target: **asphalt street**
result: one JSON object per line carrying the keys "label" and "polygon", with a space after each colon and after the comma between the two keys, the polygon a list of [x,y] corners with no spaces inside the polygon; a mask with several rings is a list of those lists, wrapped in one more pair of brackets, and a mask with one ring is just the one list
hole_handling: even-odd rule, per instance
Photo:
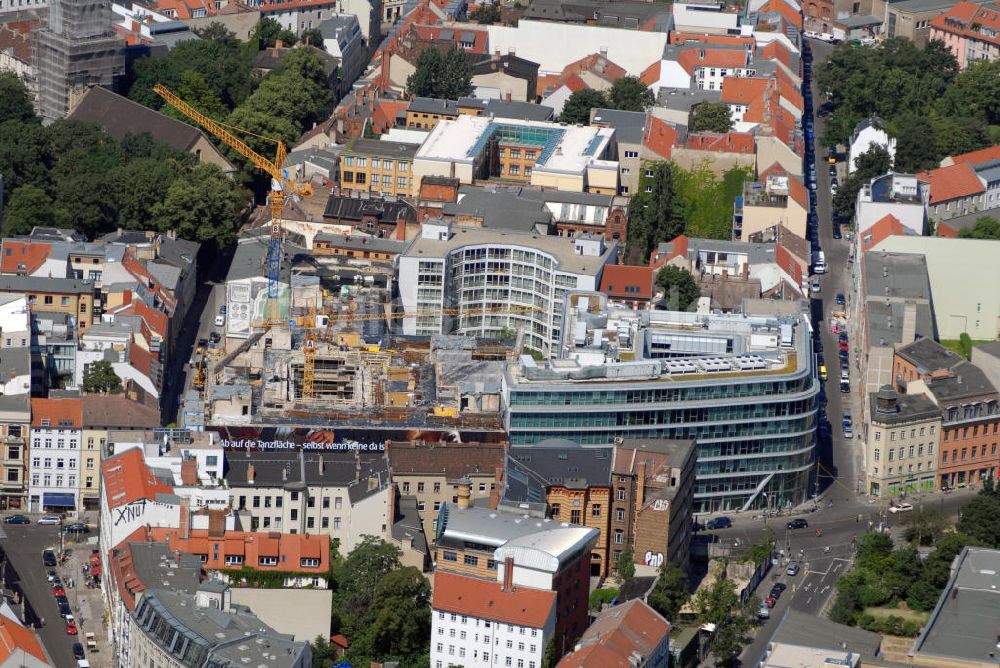
{"label": "asphalt street", "polygon": [[[72,653],[72,645],[87,631],[97,631],[101,626],[100,620],[85,618],[81,625],[79,637],[67,635],[65,624],[61,617],[46,574],[49,569],[42,565],[42,552],[46,549],[52,549],[58,554],[60,547],[59,526],[38,526],[33,519],[30,525],[1,524],[3,535],[0,540],[7,562],[4,575],[7,584],[19,579],[19,588],[33,613],[26,614],[26,621],[31,622],[40,617],[45,620],[44,626],[37,630],[40,638],[54,665],[59,667],[77,665]],[[73,616],[80,620],[78,594],[74,589],[67,586],[66,590]],[[56,567],[57,572],[65,583],[68,577],[78,580],[78,574],[70,573],[67,568]],[[89,551],[90,546],[80,545],[67,547]],[[84,585],[81,581],[75,583],[78,587]]]}

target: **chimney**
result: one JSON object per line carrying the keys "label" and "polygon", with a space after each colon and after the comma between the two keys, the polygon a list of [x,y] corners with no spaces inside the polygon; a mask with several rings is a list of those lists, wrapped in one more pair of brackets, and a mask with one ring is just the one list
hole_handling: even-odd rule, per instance
{"label": "chimney", "polygon": [[186,497],[181,499],[180,505],[179,532],[179,537],[182,539],[188,539],[190,536],[190,500]]}
{"label": "chimney", "polygon": [[506,93],[506,101],[510,102],[512,99],[512,93],[508,90]]}
{"label": "chimney", "polygon": [[253,463],[249,463],[247,473],[248,484],[254,485],[255,480],[255,471]]}
{"label": "chimney", "polygon": [[504,467],[498,464],[495,468],[494,484],[490,492],[489,503],[489,508],[495,510],[499,505],[500,499],[503,494],[504,484]]}
{"label": "chimney", "polygon": [[275,44],[275,48],[278,49],[282,49],[283,47],[283,41],[279,39],[277,39]]}
{"label": "chimney", "polygon": [[513,575],[514,559],[511,557],[506,557],[504,564],[504,575],[502,587],[502,591],[514,591],[513,584]]}
{"label": "chimney", "polygon": [[458,482],[457,504],[459,509],[468,509],[470,505],[471,491],[471,481],[467,476],[463,476]]}
{"label": "chimney", "polygon": [[643,506],[644,502],[646,471],[646,463],[643,461],[638,463],[636,470],[637,474],[635,498],[633,499],[632,504],[634,508],[639,508]]}
{"label": "chimney", "polygon": [[493,62],[497,62],[499,61],[501,57],[501,53],[500,49],[496,49],[493,56],[492,60]]}
{"label": "chimney", "polygon": [[194,457],[188,456],[181,461],[181,481],[184,486],[193,486],[198,484],[198,473],[197,461]]}
{"label": "chimney", "polygon": [[406,221],[402,211],[397,218],[394,233],[394,239],[398,241],[405,241],[406,233]]}
{"label": "chimney", "polygon": [[320,454],[318,464],[319,471],[319,475],[322,476],[325,474],[325,463],[322,454]]}

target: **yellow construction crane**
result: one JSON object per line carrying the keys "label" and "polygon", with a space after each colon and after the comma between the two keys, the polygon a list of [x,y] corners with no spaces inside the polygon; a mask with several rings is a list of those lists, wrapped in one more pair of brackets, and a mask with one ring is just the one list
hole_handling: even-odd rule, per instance
{"label": "yellow construction crane", "polygon": [[[271,211],[271,222],[270,241],[267,258],[268,278],[268,318],[271,324],[278,320],[278,315],[275,311],[280,273],[282,231],[280,223],[286,192],[308,197],[312,195],[312,186],[309,182],[300,183],[290,177],[287,171],[282,166],[288,151],[282,141],[218,122],[200,112],[158,82],[152,89],[169,104],[250,161],[259,169],[271,177],[270,207]],[[272,142],[276,145],[275,159],[270,160],[258,153],[228,129],[234,130]]]}
{"label": "yellow construction crane", "polygon": [[315,328],[316,320],[316,308],[314,303],[310,303],[306,324],[306,333],[305,344],[303,350],[304,356],[303,381],[302,397],[307,400],[313,399],[314,393],[314,376],[315,364],[316,342]]}

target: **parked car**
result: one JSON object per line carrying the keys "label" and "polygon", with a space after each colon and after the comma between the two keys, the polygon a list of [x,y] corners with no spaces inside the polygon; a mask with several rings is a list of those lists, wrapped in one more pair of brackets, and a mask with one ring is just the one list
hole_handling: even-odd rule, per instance
{"label": "parked car", "polygon": [[66,621],[66,634],[74,636],[78,635],[78,630],[75,621],[76,620],[68,619]]}
{"label": "parked car", "polygon": [[58,603],[58,607],[60,614],[60,616],[65,618],[66,616],[71,615],[71,611],[68,603]]}
{"label": "parked car", "polygon": [[[49,581],[50,585],[53,589],[59,587],[63,586],[61,579],[57,576],[53,576]],[[55,571],[48,571],[51,573],[55,573]]]}
{"label": "parked car", "polygon": [[770,591],[770,595],[777,599],[780,598],[781,594],[788,588],[784,583],[779,582],[774,584],[774,585]]}
{"label": "parked car", "polygon": [[222,314],[219,314],[215,316],[214,322],[215,326],[220,327],[224,326],[225,322],[226,316]]}
{"label": "parked car", "polygon": [[830,176],[836,176],[837,172],[837,169],[835,164],[830,164],[829,169],[828,171]]}
{"label": "parked car", "polygon": [[788,529],[795,529],[808,528],[809,524],[808,521],[803,518],[797,518],[790,521],[786,525]]}
{"label": "parked car", "polygon": [[73,655],[75,659],[80,660],[85,659],[85,651],[82,643],[75,642],[72,647]]}
{"label": "parked car", "polygon": [[837,293],[835,299],[836,304],[843,307],[846,303],[846,299],[844,293]]}
{"label": "parked car", "polygon": [[810,283],[810,290],[813,295],[821,293],[821,284],[818,278],[813,278]]}
{"label": "parked car", "polygon": [[61,518],[57,515],[46,515],[37,521],[39,525],[57,525],[61,523]]}
{"label": "parked car", "polygon": [[65,526],[63,530],[66,533],[89,533],[90,530],[88,525],[84,523],[75,523]]}
{"label": "parked car", "polygon": [[42,556],[44,566],[49,567],[54,567],[57,565],[56,554],[51,550],[44,550]]}
{"label": "parked car", "polygon": [[706,528],[711,530],[718,529],[723,529],[732,527],[732,520],[728,517],[724,516],[711,519],[705,524]]}
{"label": "parked car", "polygon": [[825,364],[819,364],[819,376],[822,381],[827,381],[828,377],[828,373]]}
{"label": "parked car", "polygon": [[800,567],[797,562],[791,562],[786,569],[786,574],[790,576],[795,576],[799,573]]}
{"label": "parked car", "polygon": [[757,615],[758,619],[765,620],[770,618],[770,610],[766,603],[767,602],[762,601],[759,607]]}
{"label": "parked car", "polygon": [[53,593],[54,595],[57,599],[57,601],[59,597],[65,597],[65,591],[62,587],[58,587],[53,589]]}
{"label": "parked car", "polygon": [[894,514],[904,512],[908,512],[914,509],[913,505],[907,502],[903,502],[890,507],[889,511]]}
{"label": "parked car", "polygon": [[47,572],[47,579],[49,583],[51,583],[58,578],[55,570],[50,570],[48,571]]}
{"label": "parked car", "polygon": [[57,604],[61,605],[66,604],[64,605],[69,605],[68,599],[64,593],[55,596],[55,601],[56,599]]}
{"label": "parked car", "polygon": [[840,225],[834,222],[832,229],[832,235],[834,239],[841,239],[842,235]]}
{"label": "parked car", "polygon": [[850,414],[845,412],[843,415],[842,422],[843,430],[845,438],[853,438],[853,423],[852,418]]}
{"label": "parked car", "polygon": [[4,518],[4,523],[11,524],[30,524],[30,520],[26,515],[15,514]]}
{"label": "parked car", "polygon": [[847,363],[849,356],[849,352],[848,348],[844,347],[838,351],[838,356],[843,363]]}
{"label": "parked car", "polygon": [[846,394],[850,393],[850,382],[848,381],[844,381],[842,380],[840,385],[841,393]]}
{"label": "parked car", "polygon": [[777,601],[775,597],[768,595],[764,600],[764,602],[768,608],[773,608]]}
{"label": "parked car", "polygon": [[220,333],[214,331],[210,333],[209,342],[212,344],[218,343],[221,339]]}
{"label": "parked car", "polygon": [[218,313],[221,315],[226,315],[227,313],[227,305],[224,304],[219,307]]}

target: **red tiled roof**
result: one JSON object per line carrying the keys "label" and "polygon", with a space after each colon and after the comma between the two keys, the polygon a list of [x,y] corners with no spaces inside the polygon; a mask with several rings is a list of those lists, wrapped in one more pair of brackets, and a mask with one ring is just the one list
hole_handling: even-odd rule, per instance
{"label": "red tiled roof", "polygon": [[783,73],[776,77],[777,87],[778,92],[781,96],[789,101],[800,112],[804,110],[804,100],[803,96]]}
{"label": "red tiled roof", "polygon": [[[51,665],[36,635],[28,628],[24,626],[14,618],[0,614],[0,664],[4,664],[21,651],[41,661],[43,665]],[[19,665],[24,665],[21,659],[15,662]]]}
{"label": "red tiled roof", "polygon": [[171,494],[174,488],[154,477],[144,460],[144,455],[142,449],[134,448],[112,457],[102,462],[102,487],[110,508],[115,508],[141,499],[154,500],[158,494]]}
{"label": "red tiled roof", "polygon": [[216,4],[212,2],[197,0],[156,0],[153,6],[154,9],[166,15],[179,20],[189,20],[195,18],[193,13],[197,10],[204,10],[208,16],[215,16],[218,12]]}
{"label": "red tiled roof", "polygon": [[82,428],[82,402],[80,398],[60,398],[56,399],[42,398],[31,398],[32,427],[55,428],[64,427]]}
{"label": "red tiled roof", "polygon": [[636,299],[651,300],[654,294],[655,270],[650,266],[607,265],[602,274],[600,291],[613,298]]}
{"label": "red tiled roof", "polygon": [[785,271],[791,278],[794,282],[796,286],[801,286],[803,279],[803,272],[801,264],[795,258],[782,244],[775,244],[775,262],[781,270]]}
{"label": "red tiled roof", "polygon": [[661,255],[658,249],[653,251],[650,258],[650,267],[657,269],[661,267],[675,257],[681,256],[686,257],[688,250],[688,238],[682,234],[667,243],[667,250]]}
{"label": "red tiled roof", "polygon": [[556,592],[519,587],[504,592],[500,583],[439,571],[434,578],[432,609],[534,628],[544,628],[555,604]]}
{"label": "red tiled roof", "polygon": [[[329,537],[324,535],[256,532],[228,531],[220,535],[209,535],[209,529],[191,529],[187,538],[182,537],[178,528],[152,527],[146,533],[150,540],[168,542],[170,549],[203,556],[204,569],[219,570],[238,568],[242,566],[226,562],[226,557],[243,557],[243,567],[264,571],[288,571],[306,573],[325,574],[329,569]],[[260,563],[261,557],[277,557],[277,563],[273,565]],[[320,562],[315,566],[302,565],[302,559],[316,559]]]}
{"label": "red tiled roof", "polygon": [[888,214],[874,224],[862,234],[861,242],[863,251],[867,251],[874,247],[889,236],[906,235],[912,233],[895,216]]}
{"label": "red tiled roof", "polygon": [[259,6],[259,9],[262,13],[266,11],[286,11],[298,9],[302,9],[335,8],[338,4],[338,0],[263,0]]}
{"label": "red tiled roof", "polygon": [[607,57],[599,53],[593,53],[567,65],[563,70],[563,76],[568,77],[574,74],[579,74],[585,72],[589,72],[609,82],[614,82],[622,78],[627,75],[627,71],[617,64],[607,59]]}
{"label": "red tiled roof", "polygon": [[747,133],[730,132],[725,134],[713,133],[690,134],[686,142],[686,149],[695,150],[745,154],[749,155],[754,153],[754,136]]}
{"label": "red tiled roof", "polygon": [[701,49],[695,47],[681,51],[676,60],[687,73],[693,75],[698,68],[707,67],[740,68],[746,65],[747,53],[740,49]]}
{"label": "red tiled roof", "polygon": [[[929,22],[932,28],[951,34],[959,35],[971,40],[993,44],[1000,45],[1000,36],[996,36],[1000,29],[1000,7],[996,4],[979,5],[971,2],[960,2],[942,15]],[[994,35],[989,35],[984,29],[993,31]]]}
{"label": "red tiled roof", "polygon": [[405,110],[409,105],[409,101],[400,101],[383,99],[378,102],[375,110],[372,114],[371,118],[374,128],[377,133],[382,133],[395,126],[396,117],[399,112]]}
{"label": "red tiled roof", "polygon": [[35,31],[39,28],[40,21],[34,20],[14,21],[0,24],[0,52],[7,51],[15,58],[25,63],[31,63],[32,53],[32,44]]}
{"label": "red tiled roof", "polygon": [[793,8],[784,0],[770,0],[758,10],[758,14],[764,14],[770,12],[779,12],[785,20],[794,25],[800,30],[803,28],[803,20],[802,13]]}
{"label": "red tiled roof", "polygon": [[9,274],[31,275],[41,267],[51,252],[51,244],[46,242],[28,241],[22,241],[14,239],[4,239],[2,243],[2,256],[0,256],[0,273]]}
{"label": "red tiled roof", "polygon": [[808,209],[808,192],[801,180],[797,177],[793,175],[789,175],[789,191],[790,197],[804,209]]}
{"label": "red tiled roof", "polygon": [[[440,25],[412,25],[412,32],[418,39],[430,41],[449,41],[458,44],[463,35],[470,33],[474,36],[473,47],[463,47],[466,52],[480,54],[487,53],[489,35],[486,30],[462,27],[461,30]],[[442,31],[448,30],[451,34],[450,38],[442,37]]]}
{"label": "red tiled roof", "polygon": [[760,99],[765,93],[771,80],[757,77],[727,77],[723,78],[721,101],[730,104],[748,105]]}
{"label": "red tiled roof", "polygon": [[962,162],[957,164],[918,174],[920,180],[928,183],[930,188],[929,204],[934,204],[984,193],[985,188],[973,168],[971,163]]}
{"label": "red tiled roof", "polygon": [[664,642],[670,631],[671,624],[641,599],[633,599],[625,603],[609,608],[599,614],[591,626],[586,629],[579,642],[584,648],[603,647],[611,653],[578,651],[566,656],[557,664],[558,668],[627,667],[633,654],[648,657]]}
{"label": "red tiled roof", "polygon": [[658,59],[645,69],[639,76],[640,81],[647,86],[650,86],[659,81],[660,75],[660,70],[662,61]]}
{"label": "red tiled roof", "polygon": [[643,145],[664,159],[671,159],[673,147],[677,142],[678,134],[676,128],[662,119],[647,114],[646,126],[643,138]]}
{"label": "red tiled roof", "polygon": [[964,163],[977,164],[994,160],[1000,159],[1000,144],[990,147],[950,157],[951,162],[955,164]]}
{"label": "red tiled roof", "polygon": [[780,40],[772,40],[761,49],[761,56],[766,60],[776,60],[784,64],[785,66],[794,71],[791,53]]}

